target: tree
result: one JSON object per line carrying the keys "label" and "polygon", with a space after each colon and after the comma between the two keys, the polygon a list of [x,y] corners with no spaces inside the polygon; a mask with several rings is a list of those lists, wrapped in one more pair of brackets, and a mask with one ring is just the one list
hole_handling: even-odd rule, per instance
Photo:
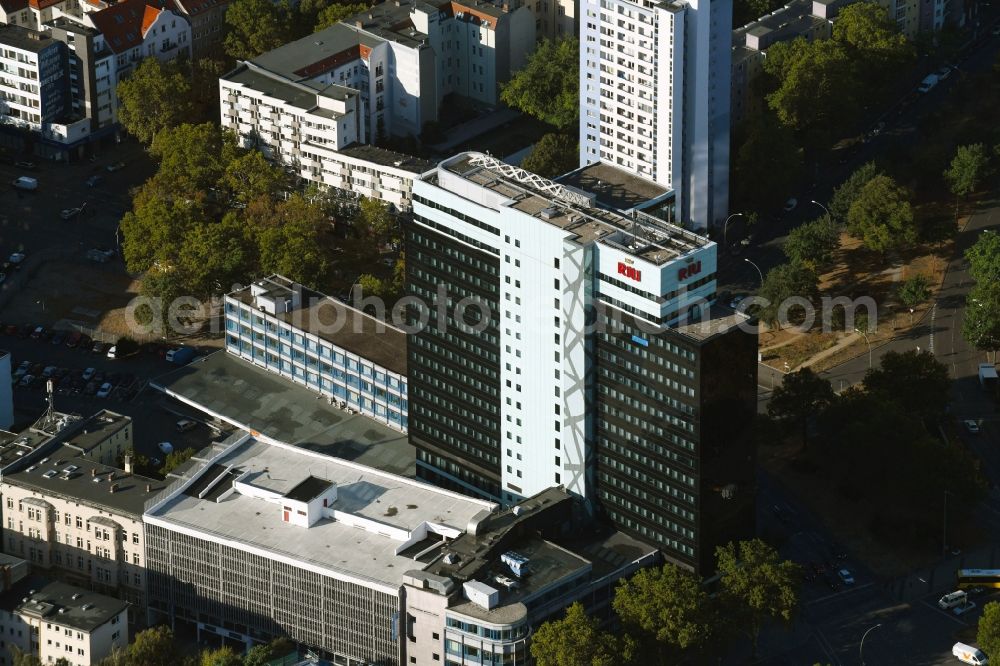
{"label": "tree", "polygon": [[243,661],[240,655],[236,654],[230,646],[222,646],[221,648],[206,650],[201,653],[199,661],[200,666],[243,666]]}
{"label": "tree", "polygon": [[501,99],[507,104],[552,125],[561,130],[568,130],[577,126],[579,122],[579,43],[575,37],[567,37],[556,40],[545,39],[535,49],[525,66],[516,72],[510,81],[501,87]]}
{"label": "tree", "polygon": [[734,146],[740,146],[735,151],[733,165],[733,182],[734,200],[738,203],[735,209],[770,209],[780,204],[794,188],[802,172],[802,156],[792,131],[777,120],[773,109],[764,109],[761,113],[753,115],[739,128]]}
{"label": "tree", "polygon": [[11,644],[10,649],[11,655],[11,662],[12,666],[41,666],[41,662],[38,657],[30,653],[26,653],[20,649],[17,645]]}
{"label": "tree", "polygon": [[781,6],[780,0],[744,0],[733,4],[733,27],[734,29],[745,25],[771,12]]}
{"label": "tree", "polygon": [[818,376],[807,366],[797,371],[787,374],[780,385],[773,390],[772,397],[768,405],[768,416],[794,424],[801,432],[803,449],[807,446],[809,421],[821,413],[836,397],[830,382]]}
{"label": "tree", "polygon": [[547,178],[552,178],[569,172],[577,168],[579,161],[578,145],[575,139],[568,135],[559,133],[549,133],[542,136],[531,151],[524,159],[521,165],[524,169]]}
{"label": "tree", "polygon": [[318,12],[314,28],[315,31],[319,31],[341,22],[353,15],[363,11],[367,9],[367,5],[360,3],[355,4],[332,4]]}
{"label": "tree", "polygon": [[716,549],[717,569],[720,574],[720,594],[724,608],[729,611],[726,616],[743,628],[752,641],[753,656],[756,656],[759,633],[764,623],[769,620],[778,620],[790,625],[799,606],[798,591],[801,579],[798,566],[792,562],[780,560],[777,551],[759,539],[726,544]]}
{"label": "tree", "polygon": [[979,282],[1000,281],[1000,234],[992,230],[987,230],[980,233],[976,243],[963,254],[969,265],[969,272],[972,278]]}
{"label": "tree", "polygon": [[846,224],[850,207],[858,197],[864,186],[875,177],[883,173],[873,162],[867,162],[854,171],[840,186],[835,189],[829,203],[830,212],[837,221]]}
{"label": "tree", "polygon": [[285,172],[282,168],[267,161],[261,152],[256,150],[248,150],[226,164],[219,183],[219,189],[223,191],[227,197],[226,204],[239,203],[245,205],[255,198],[264,197],[275,198],[282,189],[288,186],[289,180]]}
{"label": "tree", "polygon": [[912,208],[908,200],[909,196],[905,188],[898,186],[890,176],[878,175],[871,179],[863,186],[848,212],[847,225],[849,233],[862,241],[867,248],[885,255],[889,250],[912,245],[917,241],[918,235]]}
{"label": "tree", "polygon": [[566,610],[566,618],[544,622],[533,635],[530,650],[538,666],[616,666],[631,660],[631,648],[628,640],[618,640],[610,634],[600,631],[597,620],[588,616],[579,602],[575,602]]}
{"label": "tree", "polygon": [[248,60],[274,49],[291,40],[287,5],[275,3],[268,0],[233,0],[227,9],[225,19],[229,29],[224,40],[225,51],[231,57],[238,60]]}
{"label": "tree", "polygon": [[[789,322],[778,322],[782,307],[791,297],[803,298],[812,303],[818,294],[818,278],[813,270],[801,263],[786,263],[771,269],[766,275],[758,295],[766,303],[760,304],[759,317],[769,324],[783,325]],[[798,311],[798,306],[785,307],[785,315],[791,319]]]}
{"label": "tree", "polygon": [[811,268],[816,268],[829,262],[834,252],[839,246],[839,235],[830,217],[826,216],[795,228],[789,234],[783,249],[785,254],[791,262],[805,265]]}
{"label": "tree", "polygon": [[389,209],[388,205],[381,201],[366,197],[362,197],[355,220],[360,236],[373,237],[380,243],[397,236],[399,232],[399,225],[396,218]]}
{"label": "tree", "polygon": [[866,374],[863,382],[865,389],[871,393],[878,393],[898,403],[905,413],[921,418],[934,418],[942,415],[948,402],[951,383],[948,372],[947,366],[937,361],[934,355],[927,351],[910,350],[902,353],[890,351],[883,355],[879,368],[870,369]]}
{"label": "tree", "polygon": [[992,662],[1000,659],[1000,602],[993,601],[984,605],[981,618],[979,619],[976,640],[979,647]]}
{"label": "tree", "polygon": [[323,237],[329,225],[323,206],[308,202],[301,194],[295,194],[274,207],[274,215],[270,224],[260,229],[257,236],[260,270],[265,273],[279,273],[295,281],[313,288],[323,284],[329,265]]}
{"label": "tree", "polygon": [[161,195],[181,197],[185,200],[203,201],[207,197],[207,192],[218,183],[224,171],[228,151],[233,147],[225,145],[234,139],[223,135],[217,126],[211,123],[195,125],[185,123],[164,129],[157,133],[149,150],[158,161],[158,171],[152,182]]}
{"label": "tree", "polygon": [[129,648],[129,661],[133,664],[142,664],[146,666],[175,666],[180,657],[175,644],[172,630],[164,625],[160,625],[138,632]]}
{"label": "tree", "polygon": [[639,630],[654,639],[661,649],[666,647],[672,650],[695,648],[707,643],[713,632],[714,620],[710,598],[698,578],[673,564],[667,563],[661,568],[648,568],[640,570],[632,578],[621,582],[616,590],[613,607],[625,626]]}
{"label": "tree", "polygon": [[172,127],[190,119],[193,108],[191,101],[191,87],[187,79],[174,63],[162,64],[156,57],[146,57],[130,75],[118,83],[116,91],[120,102],[118,114],[120,124],[140,142],[148,146],[159,131],[167,127]]}
{"label": "tree", "polygon": [[965,314],[962,326],[962,334],[967,341],[978,349],[994,355],[1000,350],[1000,283],[994,282],[981,282],[974,286],[967,297]]}
{"label": "tree", "polygon": [[[779,42],[768,49],[768,59],[763,62],[767,73],[779,72],[777,89],[766,97],[768,105],[775,111],[780,122],[796,132],[805,146],[814,150],[828,144],[834,132],[853,123],[860,107],[856,102],[853,64],[845,48],[834,40],[816,40],[808,42],[800,37],[790,42]],[[770,64],[772,53],[779,46],[780,64]]]}
{"label": "tree", "polygon": [[164,267],[173,265],[176,261],[176,250],[182,244],[187,233],[196,224],[195,219],[198,213],[195,207],[185,201],[162,198],[147,184],[141,188],[134,199],[132,211],[126,212],[120,224],[124,240],[122,247],[127,270],[133,273],[145,272],[156,266]]}
{"label": "tree", "polygon": [[980,143],[958,147],[949,167],[944,173],[945,178],[948,182],[952,193],[958,198],[973,193],[989,173],[989,158],[985,145]]}
{"label": "tree", "polygon": [[890,67],[900,65],[915,57],[914,47],[901,32],[895,21],[890,18],[887,10],[875,2],[866,1],[854,3],[844,7],[839,12],[833,26],[833,39],[857,51],[859,56],[858,60],[866,64],[869,70],[883,70],[875,74],[880,75]]}
{"label": "tree", "polygon": [[922,275],[916,275],[906,280],[900,287],[898,291],[898,296],[901,303],[906,307],[911,309],[928,300],[931,294],[928,281],[926,277]]}
{"label": "tree", "polygon": [[243,666],[265,666],[270,661],[287,655],[295,650],[294,644],[286,637],[280,637],[267,644],[254,646],[243,659]]}

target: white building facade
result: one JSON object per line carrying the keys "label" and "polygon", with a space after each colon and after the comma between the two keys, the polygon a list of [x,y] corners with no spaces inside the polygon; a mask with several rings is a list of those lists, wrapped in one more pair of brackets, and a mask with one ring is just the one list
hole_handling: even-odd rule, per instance
{"label": "white building facade", "polygon": [[653,3],[646,0],[583,0],[581,5],[580,120],[580,166],[602,162],[673,191],[677,218],[694,228],[703,230],[724,219],[728,211],[728,198],[731,19],[732,0],[694,0],[690,2]]}

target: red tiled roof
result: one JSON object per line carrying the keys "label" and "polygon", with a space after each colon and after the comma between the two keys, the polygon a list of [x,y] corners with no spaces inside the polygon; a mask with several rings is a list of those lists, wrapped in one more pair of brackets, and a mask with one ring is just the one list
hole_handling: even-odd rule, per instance
{"label": "red tiled roof", "polygon": [[102,33],[111,51],[115,53],[121,53],[140,45],[146,32],[163,9],[173,9],[171,0],[125,0],[89,15],[96,29]]}
{"label": "red tiled roof", "polygon": [[29,0],[28,4],[34,9],[38,10],[42,10],[52,6],[62,1],[63,0]]}
{"label": "red tiled roof", "polygon": [[10,13],[19,11],[27,8],[29,4],[28,0],[0,0],[0,5],[5,13]]}
{"label": "red tiled roof", "polygon": [[466,15],[470,15],[483,20],[487,21],[491,29],[495,30],[497,23],[497,17],[485,13],[470,5],[453,1],[442,6],[441,9],[447,11],[450,9],[451,15],[455,15],[459,13]]}
{"label": "red tiled roof", "polygon": [[[362,48],[367,48],[360,45],[354,45],[337,53],[310,64],[308,64],[292,72],[297,76],[307,78],[311,78],[345,63],[367,55],[362,53]],[[371,49],[366,49],[369,53]]]}

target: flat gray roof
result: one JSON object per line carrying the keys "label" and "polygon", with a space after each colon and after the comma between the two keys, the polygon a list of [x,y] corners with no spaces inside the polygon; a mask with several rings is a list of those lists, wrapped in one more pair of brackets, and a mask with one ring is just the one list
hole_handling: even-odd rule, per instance
{"label": "flat gray roof", "polygon": [[417,157],[381,148],[367,144],[353,144],[338,151],[343,154],[385,166],[391,166],[419,174],[434,168],[436,161]]}
{"label": "flat gray roof", "polygon": [[255,367],[221,350],[153,380],[150,385],[239,427],[262,433],[270,438],[407,477],[415,477],[415,450],[409,443],[406,435],[359,414],[352,415],[328,404],[321,396],[268,371]]}
{"label": "flat gray roof", "polygon": [[20,581],[7,592],[0,596],[0,607],[9,612],[18,612],[81,631],[91,632],[129,608],[127,602],[61,582],[51,582],[38,576],[31,576]]}
{"label": "flat gray roof", "polygon": [[[275,294],[291,294],[292,290],[298,290],[302,301],[302,307],[287,313],[280,312],[274,315],[278,319],[327,341],[343,349],[366,359],[392,372],[405,376],[407,371],[407,336],[403,331],[381,321],[339,300],[301,286],[282,276],[274,275],[255,282],[269,287],[268,294],[273,298]],[[251,285],[239,290],[226,295],[250,307],[256,307]]]}
{"label": "flat gray roof", "polygon": [[46,33],[32,30],[16,25],[0,24],[0,43],[21,50],[37,53],[59,42]]}
{"label": "flat gray roof", "polygon": [[704,317],[699,321],[690,321],[677,325],[668,327],[669,329],[702,342],[722,334],[750,320],[748,315],[732,310],[728,306],[717,303],[703,311]]}
{"label": "flat gray roof", "polygon": [[252,63],[243,63],[223,77],[226,81],[240,84],[255,91],[280,99],[292,106],[299,108],[312,114],[330,118],[339,118],[345,114],[328,109],[319,108],[317,104],[317,96],[322,96],[342,101],[358,93],[354,90],[345,86],[333,85],[316,85],[309,82],[286,78],[256,66]]}
{"label": "flat gray roof", "polygon": [[[77,448],[64,444],[48,453],[45,459],[18,464],[13,471],[4,471],[3,482],[41,492],[43,495],[59,497],[136,517],[141,517],[145,501],[154,496],[165,487],[167,483],[138,475],[126,473],[119,469],[96,462]],[[116,492],[111,492],[111,486],[117,484]],[[146,490],[148,484],[150,491]]]}
{"label": "flat gray roof", "polygon": [[628,210],[647,202],[667,194],[669,190],[653,182],[608,164],[597,162],[559,177],[558,182],[593,193],[601,204],[619,210]]}
{"label": "flat gray roof", "polygon": [[383,43],[383,40],[361,34],[355,27],[339,23],[325,29],[278,47],[253,59],[253,64],[293,81],[305,81],[318,76],[338,65],[361,57],[358,48],[361,44],[371,47]]}
{"label": "flat gray roof", "polygon": [[103,442],[117,432],[125,429],[131,422],[131,418],[108,410],[102,410],[96,414],[82,421],[76,428],[75,432],[65,439],[65,443],[78,447],[84,451],[89,451]]}
{"label": "flat gray roof", "polygon": [[[256,492],[280,496],[270,501],[237,490],[227,497],[213,501],[179,493],[158,506],[148,507],[146,521],[174,525],[211,537],[235,541],[252,548],[305,562],[322,569],[399,588],[406,571],[424,566],[413,558],[395,554],[407,536],[427,522],[463,533],[472,518],[497,506],[415,481],[285,444],[270,443],[249,437],[203,469],[230,469]],[[323,518],[309,528],[283,522],[281,498],[293,492],[310,477],[337,484],[337,496],[332,509],[352,517],[346,521]],[[390,531],[402,531],[394,538]]]}

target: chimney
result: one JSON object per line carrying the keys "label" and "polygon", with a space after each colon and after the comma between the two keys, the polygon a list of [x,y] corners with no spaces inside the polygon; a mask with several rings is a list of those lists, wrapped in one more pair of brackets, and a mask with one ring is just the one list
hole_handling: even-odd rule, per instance
{"label": "chimney", "polygon": [[132,460],[130,454],[125,454],[124,459],[124,471],[128,474],[133,474]]}
{"label": "chimney", "polygon": [[114,493],[116,492],[120,484],[114,483],[110,485],[110,487],[109,492],[113,494]]}
{"label": "chimney", "polygon": [[151,484],[146,483],[146,492],[149,493],[151,492]]}
{"label": "chimney", "polygon": [[91,471],[92,478],[97,476],[97,472],[96,468],[92,468]]}

